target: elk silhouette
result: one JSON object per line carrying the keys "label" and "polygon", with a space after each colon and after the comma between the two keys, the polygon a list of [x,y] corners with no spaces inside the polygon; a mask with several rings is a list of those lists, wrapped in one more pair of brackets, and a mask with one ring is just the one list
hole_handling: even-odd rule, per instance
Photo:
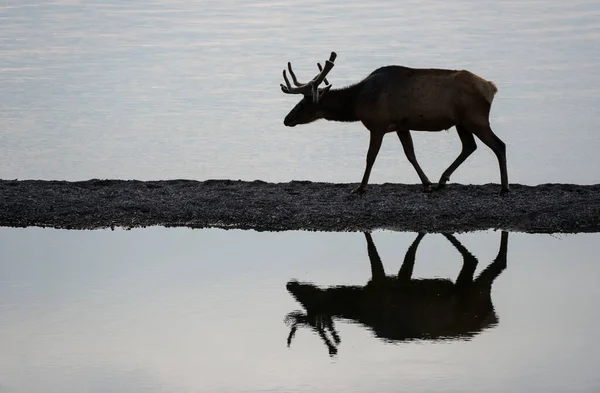
{"label": "elk silhouette", "polygon": [[494,281],[506,267],[508,233],[503,231],[501,235],[500,247],[496,259],[474,279],[478,261],[453,235],[443,234],[463,257],[463,264],[455,284],[447,279],[412,279],[417,249],[425,234],[420,232],[407,251],[402,265],[397,276],[387,276],[370,233],[364,233],[366,240],[372,275],[371,280],[364,286],[336,286],[323,289],[309,283],[300,283],[294,280],[287,283],[287,290],[304,308],[306,312],[296,311],[287,315],[285,321],[292,326],[287,342],[289,348],[299,326],[308,326],[320,336],[332,356],[336,354],[340,338],[334,326],[334,319],[339,318],[356,322],[372,330],[376,336],[387,341],[461,339],[467,339],[487,328],[495,326],[498,322],[491,299],[491,288]]}
{"label": "elk silhouette", "polygon": [[[332,89],[326,77],[333,67],[337,54],[333,52],[323,68],[318,62],[319,74],[306,84],[299,83],[288,61],[288,70],[295,86],[291,85],[284,69],[283,74],[285,85],[281,84],[282,92],[289,94],[303,94],[303,98],[284,119],[284,125],[291,127],[301,124],[306,124],[322,118],[334,121],[351,122],[360,121],[370,131],[370,141],[366,159],[366,166],[361,184],[351,192],[363,193],[366,189],[372,168],[386,133],[397,132],[407,158],[415,169],[426,193],[432,190],[431,183],[417,161],[410,131],[442,131],[455,126],[462,143],[462,151],[455,160],[441,175],[437,188],[444,188],[452,173],[477,149],[474,134],[495,153],[499,163],[501,179],[501,194],[508,193],[509,187],[506,160],[506,148],[504,142],[495,135],[490,126],[489,116],[493,99],[497,91],[495,84],[465,70],[417,69],[394,65],[378,68],[363,80],[353,85],[339,89]],[[318,88],[324,81],[326,87]]]}

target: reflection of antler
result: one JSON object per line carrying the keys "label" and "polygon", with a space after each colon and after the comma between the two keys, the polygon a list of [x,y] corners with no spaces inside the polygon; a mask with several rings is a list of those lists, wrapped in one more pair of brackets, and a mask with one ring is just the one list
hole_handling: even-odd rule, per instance
{"label": "reflection of antler", "polygon": [[[309,327],[316,332],[324,342],[328,349],[330,356],[337,355],[337,346],[341,342],[338,334],[334,327],[331,316],[320,314],[313,315],[305,314],[299,311],[295,311],[287,315],[285,319],[286,324],[291,325],[291,329],[287,339],[287,345],[289,348],[299,326],[305,326]],[[333,342],[327,335],[327,329],[331,335]]]}
{"label": "reflection of antler", "polygon": [[[320,336],[332,355],[336,354],[340,340],[333,326],[335,317],[355,321],[373,330],[376,336],[390,340],[466,338],[471,337],[486,328],[494,326],[498,321],[491,301],[491,285],[506,267],[508,232],[502,232],[498,256],[474,279],[478,260],[452,234],[443,234],[463,257],[463,264],[455,283],[446,279],[412,279],[417,248],[426,234],[419,233],[407,251],[397,276],[386,276],[381,259],[370,234],[365,232],[372,277],[365,286],[337,286],[324,289],[308,283],[288,282],[287,289],[306,310],[306,314],[298,311],[288,315],[285,322],[292,326],[287,342],[289,347],[299,325],[308,326]],[[328,337],[328,330],[332,338]]]}

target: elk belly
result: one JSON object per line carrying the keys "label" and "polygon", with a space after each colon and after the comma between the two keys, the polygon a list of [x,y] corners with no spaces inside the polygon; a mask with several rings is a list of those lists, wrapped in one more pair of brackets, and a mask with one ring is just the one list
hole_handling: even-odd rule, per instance
{"label": "elk belly", "polygon": [[456,125],[457,121],[454,117],[444,116],[438,116],[434,117],[422,115],[419,115],[415,117],[408,119],[405,123],[406,129],[417,131],[429,131],[433,132],[437,131],[446,130]]}

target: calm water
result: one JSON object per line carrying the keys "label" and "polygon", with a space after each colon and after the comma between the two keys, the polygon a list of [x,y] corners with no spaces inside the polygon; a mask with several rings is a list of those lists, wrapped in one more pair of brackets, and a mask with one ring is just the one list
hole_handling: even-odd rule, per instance
{"label": "calm water", "polygon": [[[282,119],[297,100],[280,92],[281,71],[290,60],[302,81],[314,77],[317,66],[334,49],[339,55],[329,79],[337,87],[356,82],[381,65],[398,64],[415,67],[466,68],[496,82],[500,90],[492,110],[492,127],[507,144],[510,181],[529,184],[551,182],[598,183],[600,178],[600,139],[596,119],[600,109],[600,3],[589,0],[529,2],[513,1],[297,2],[215,1],[6,1],[0,3],[0,178],[81,180],[92,178],[293,180],[357,182],[362,175],[368,136],[359,124],[318,123],[293,129],[283,127]],[[597,253],[598,235],[544,236],[509,234],[506,269],[492,262],[500,250],[500,232],[465,233],[455,236],[479,261],[475,278],[488,266],[496,266],[491,296],[494,308],[477,309],[478,326],[450,325],[441,333],[432,328],[459,315],[448,305],[431,300],[449,286],[427,280],[399,303],[416,306],[400,312],[382,300],[372,307],[378,314],[336,309],[338,293],[349,304],[368,304],[358,287],[322,292],[329,286],[364,286],[372,276],[365,235],[358,233],[267,233],[153,228],[129,231],[71,231],[0,228],[0,390],[6,392],[169,392],[316,391],[509,392],[594,392],[600,390],[600,347],[595,334],[600,321]],[[443,235],[426,235],[418,246],[413,277],[457,279],[463,263],[460,251]],[[436,179],[461,150],[458,136],[452,131],[414,135],[418,158],[431,179]],[[371,182],[419,182],[396,139],[388,136],[374,168]],[[396,274],[417,234],[375,232],[372,237],[388,275]],[[463,183],[499,182],[496,158],[482,146],[451,179]],[[316,284],[307,290],[331,308],[314,312],[310,298],[285,288],[292,279]],[[376,320],[388,314],[403,323],[388,332]],[[479,298],[467,291],[466,305]],[[290,348],[285,342],[296,325]],[[419,315],[430,324],[416,324]]]}
{"label": "calm water", "polygon": [[[307,312],[285,288],[289,280],[311,281],[320,287],[365,284],[372,277],[366,241],[362,233],[257,232],[152,228],[128,231],[74,231],[0,228],[2,256],[0,260],[0,383],[3,392],[247,392],[270,391],[307,392],[367,391],[448,392],[598,392],[600,385],[597,369],[600,359],[597,327],[600,322],[597,252],[598,234],[563,236],[509,234],[505,269],[497,271],[490,295],[497,319],[495,323],[492,310],[471,338],[405,340],[390,336],[399,330],[376,335],[373,328],[348,319],[333,318],[333,327],[340,340],[332,357],[324,341],[309,325],[299,325],[289,349],[286,342],[290,329],[290,312]],[[417,248],[413,278],[447,278],[455,282],[464,260],[455,247],[440,234],[427,234]],[[373,232],[372,239],[388,275],[396,274],[417,234],[411,233]],[[479,260],[475,277],[491,265],[500,248],[500,232],[457,234],[455,238]],[[414,313],[395,317],[401,325],[417,326]],[[441,312],[434,321],[441,323],[447,316]],[[427,321],[428,310],[418,316]]]}
{"label": "calm water", "polygon": [[[284,116],[297,100],[280,92],[281,71],[290,60],[303,81],[316,75],[316,61],[323,61],[333,49],[340,54],[329,79],[336,87],[356,82],[381,65],[398,64],[416,67],[466,68],[496,82],[500,89],[492,110],[492,127],[507,144],[510,181],[529,184],[549,182],[598,183],[600,178],[600,137],[597,130],[597,115],[600,111],[600,3],[592,0],[552,1],[402,1],[287,1],[267,2],[236,0],[202,1],[38,1],[4,0],[0,5],[0,125],[0,178],[68,179],[109,178],[167,179],[174,178],[206,179],[213,178],[277,181],[299,179],[341,182],[360,181],[369,137],[360,125],[323,122],[290,130],[281,124]],[[417,154],[430,178],[436,179],[460,151],[460,141],[454,131],[416,135]],[[416,173],[403,154],[398,139],[388,136],[373,172],[372,182],[419,182]],[[461,183],[500,182],[496,159],[489,149],[481,147],[452,178]]]}

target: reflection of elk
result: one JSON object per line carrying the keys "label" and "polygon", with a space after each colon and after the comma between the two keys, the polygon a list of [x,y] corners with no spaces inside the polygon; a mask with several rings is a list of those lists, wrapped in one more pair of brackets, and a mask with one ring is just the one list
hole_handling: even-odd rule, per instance
{"label": "reflection of elk", "polygon": [[474,274],[478,261],[453,235],[443,234],[463,256],[463,265],[455,283],[447,279],[411,279],[417,248],[425,234],[420,233],[409,248],[397,276],[386,276],[382,263],[370,234],[365,232],[372,274],[371,280],[364,286],[337,286],[323,289],[311,284],[294,281],[287,282],[287,289],[306,310],[305,314],[299,311],[291,313],[285,319],[292,327],[288,339],[289,347],[299,325],[307,325],[317,332],[327,346],[331,355],[336,354],[340,340],[333,323],[335,317],[355,321],[372,329],[376,336],[387,340],[396,341],[416,339],[430,339],[469,338],[486,328],[495,326],[498,321],[491,300],[491,287],[494,281],[506,267],[508,232],[502,232],[499,251],[495,260],[474,279]]}
{"label": "reflection of elk", "polygon": [[[333,121],[352,122],[360,121],[370,131],[370,141],[366,158],[366,165],[361,184],[352,192],[365,193],[371,171],[386,133],[395,132],[401,141],[406,156],[415,169],[426,192],[431,191],[431,182],[418,164],[410,131],[442,131],[455,126],[462,143],[462,151],[455,160],[443,173],[438,183],[438,188],[443,188],[454,172],[477,148],[475,135],[494,152],[498,160],[501,177],[501,194],[508,192],[509,188],[506,160],[506,146],[494,133],[490,126],[489,116],[493,99],[498,89],[493,83],[465,70],[417,69],[398,66],[379,67],[363,80],[351,86],[333,90],[326,77],[333,67],[337,55],[333,51],[323,67],[319,64],[320,73],[306,84],[299,83],[288,62],[288,70],[294,86],[290,82],[284,70],[283,74],[285,85],[280,85],[283,92],[289,94],[302,94],[303,97],[284,119],[284,124],[290,127],[309,123],[322,118]],[[318,88],[323,81],[326,87]]]}

